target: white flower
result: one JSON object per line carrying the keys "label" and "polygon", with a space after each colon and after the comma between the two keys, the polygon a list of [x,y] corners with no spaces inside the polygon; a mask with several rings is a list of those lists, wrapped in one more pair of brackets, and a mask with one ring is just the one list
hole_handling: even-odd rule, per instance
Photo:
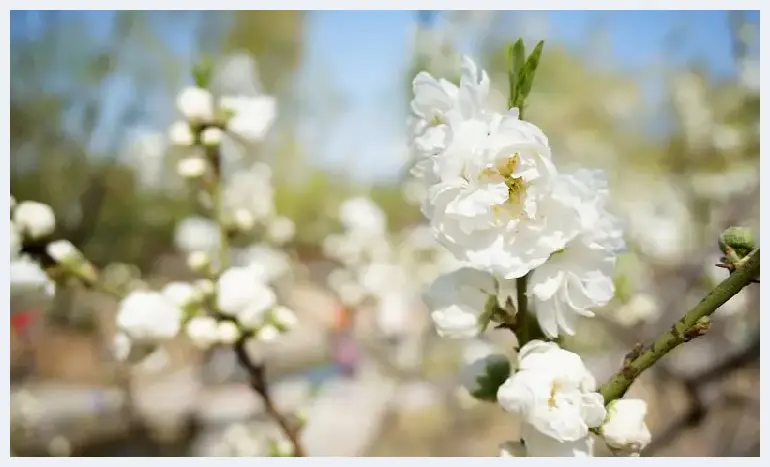
{"label": "white flower", "polygon": [[186,333],[194,345],[202,349],[207,349],[219,341],[218,329],[218,323],[216,319],[210,316],[200,316],[191,318],[185,328]]}
{"label": "white flower", "polygon": [[274,291],[262,282],[262,273],[258,268],[250,267],[231,267],[220,276],[218,284],[217,303],[218,309],[224,314],[236,317],[241,324],[247,328],[258,327],[263,323],[266,314],[275,304],[277,299]]}
{"label": "white flower", "polygon": [[200,123],[213,121],[214,115],[214,100],[212,95],[208,90],[195,86],[188,86],[179,93],[176,99],[176,103],[177,107],[185,119],[191,122]]}
{"label": "white flower", "polygon": [[55,226],[55,216],[52,208],[46,204],[30,201],[25,201],[18,204],[15,208],[13,214],[13,221],[21,233],[29,238],[36,239],[50,235],[54,232]]}
{"label": "white flower", "polygon": [[274,326],[269,324],[262,327],[257,331],[256,338],[262,341],[272,341],[280,336],[280,331]]}
{"label": "white flower", "polygon": [[207,252],[203,251],[191,251],[187,256],[187,264],[190,269],[197,272],[205,270],[209,266],[211,262],[211,257]]}
{"label": "white flower", "polygon": [[[576,442],[589,435],[589,429],[600,426],[606,414],[602,396],[596,392],[596,382],[583,363],[579,355],[562,349],[555,343],[533,340],[520,349],[518,370],[499,388],[497,396],[499,403],[507,411],[519,414],[524,425],[530,425],[542,434],[561,442]],[[528,446],[527,438],[523,437]]]}
{"label": "white flower", "polygon": [[178,174],[182,177],[192,179],[198,178],[204,175],[206,172],[208,164],[204,157],[196,156],[191,156],[189,157],[184,157],[178,161],[176,169]]}
{"label": "white flower", "polygon": [[531,425],[524,423],[522,425],[520,435],[526,446],[527,457],[593,457],[593,453],[595,440],[593,435],[589,434],[574,441],[560,441],[539,431]]}
{"label": "white flower", "polygon": [[496,284],[493,276],[485,272],[465,267],[439,277],[432,283],[426,296],[425,300],[431,311],[431,317],[438,333],[441,337],[452,338],[467,338],[476,337],[480,332],[479,317],[485,310],[489,297],[496,295]]}
{"label": "white flower", "polygon": [[560,332],[569,335],[574,335],[578,316],[593,317],[594,313],[590,309],[606,305],[614,296],[614,287],[613,274],[616,256],[609,250],[594,246],[588,246],[581,242],[571,242],[565,250],[553,254],[545,264],[535,269],[528,284],[528,294],[534,298],[538,322],[545,335],[552,338],[559,336]]}
{"label": "white flower", "polygon": [[256,220],[253,214],[248,210],[244,208],[240,208],[235,210],[232,214],[233,224],[239,231],[243,232],[247,232],[251,230],[256,224]]}
{"label": "white flower", "polygon": [[195,141],[195,137],[187,121],[176,121],[169,127],[168,136],[172,144],[179,146],[192,146]]}
{"label": "white flower", "polygon": [[414,315],[412,305],[411,295],[403,289],[398,289],[387,291],[378,297],[378,302],[376,308],[375,319],[378,329],[383,336],[396,337],[405,335],[413,326]]}
{"label": "white flower", "polygon": [[214,127],[210,127],[203,130],[201,134],[201,142],[206,146],[212,147],[221,144],[223,136],[223,131],[219,128]]}
{"label": "white flower", "polygon": [[224,205],[229,212],[238,209],[246,209],[251,212],[255,219],[260,220],[273,216],[275,210],[274,201],[274,194],[271,180],[272,172],[269,166],[261,162],[256,162],[247,170],[240,170],[227,177],[224,194]]}
{"label": "white flower", "polygon": [[227,129],[241,137],[251,141],[258,141],[263,139],[275,120],[277,112],[277,101],[273,96],[261,95],[259,96],[225,96],[220,99],[220,106],[232,114],[227,123]]}
{"label": "white flower", "polygon": [[167,299],[180,308],[184,308],[201,300],[201,293],[190,283],[177,281],[169,283],[161,290],[161,294]]}
{"label": "white flower", "polygon": [[339,212],[339,217],[345,229],[363,234],[374,236],[383,234],[386,230],[386,220],[385,215],[381,208],[369,198],[363,197],[357,197],[346,200],[340,205]]}
{"label": "white flower", "polygon": [[617,309],[612,315],[615,321],[626,326],[632,326],[644,322],[649,322],[655,319],[660,313],[660,308],[654,296],[646,293],[639,293],[632,296],[629,301]]}
{"label": "white flower", "polygon": [[521,441],[517,442],[512,441],[508,441],[500,445],[500,457],[527,457],[527,450],[525,445]]}
{"label": "white flower", "polygon": [[528,295],[533,296],[539,325],[547,336],[553,338],[561,334],[574,335],[578,316],[593,317],[591,309],[606,305],[614,295],[614,271],[617,252],[625,248],[622,230],[617,220],[605,210],[607,195],[606,182],[603,172],[583,170],[571,175],[560,175],[553,185],[567,205],[571,206],[577,214],[578,236],[569,241],[562,250],[552,253],[546,262],[534,270],[528,283]]}
{"label": "white flower", "polygon": [[520,120],[515,108],[508,115],[483,117],[484,119],[461,120],[450,125],[453,135],[451,144],[437,158],[437,170],[441,181],[429,187],[429,193],[422,210],[429,220],[436,238],[460,260],[508,279],[520,277],[546,261],[552,252],[564,247],[580,230],[578,215],[572,202],[575,194],[551,188],[557,172],[551,161],[548,141],[542,131],[530,123]]}
{"label": "white flower", "polygon": [[190,217],[180,222],[177,226],[175,233],[175,245],[181,250],[187,252],[198,251],[211,252],[216,251],[219,246],[219,238],[220,234],[218,225],[211,220],[201,217]]}
{"label": "white flower", "polygon": [[14,309],[25,309],[42,304],[44,305],[50,303],[55,293],[55,284],[47,275],[38,263],[26,256],[22,256],[10,262],[10,289],[11,299]]}
{"label": "white flower", "polygon": [[298,323],[297,317],[294,311],[284,306],[276,306],[271,313],[271,319],[272,323],[282,330],[289,330],[295,327]]}
{"label": "white flower", "polygon": [[47,245],[46,250],[49,256],[59,263],[65,263],[79,261],[82,259],[82,254],[69,240],[57,240]]}
{"label": "white flower", "polygon": [[556,183],[564,190],[574,195],[571,199],[573,206],[578,213],[581,225],[581,239],[587,244],[608,249],[615,253],[625,252],[626,248],[624,235],[625,225],[620,219],[609,212],[608,207],[610,198],[609,191],[609,184],[606,173],[601,170],[592,170],[582,169],[570,174],[559,175]]}
{"label": "white flower", "polygon": [[218,341],[223,344],[231,344],[235,342],[240,336],[240,331],[238,327],[234,322],[228,321],[223,321],[218,324],[216,331]]}
{"label": "white flower", "polygon": [[160,293],[152,291],[134,291],[125,297],[120,303],[117,315],[117,328],[134,340],[148,340],[169,339],[175,337],[181,328],[182,310]]}
{"label": "white flower", "polygon": [[295,224],[291,219],[283,216],[279,216],[272,219],[267,226],[267,235],[270,240],[278,244],[282,244],[292,240],[295,234]]}
{"label": "white flower", "polygon": [[291,272],[291,259],[285,251],[264,245],[255,245],[238,253],[236,260],[238,264],[252,267],[257,272],[262,282],[271,283],[287,275]]}
{"label": "white flower", "polygon": [[645,419],[647,412],[647,403],[640,399],[619,399],[611,402],[607,409],[607,417],[601,428],[601,433],[608,446],[615,450],[630,454],[637,454],[651,442],[651,434],[645,423]]}

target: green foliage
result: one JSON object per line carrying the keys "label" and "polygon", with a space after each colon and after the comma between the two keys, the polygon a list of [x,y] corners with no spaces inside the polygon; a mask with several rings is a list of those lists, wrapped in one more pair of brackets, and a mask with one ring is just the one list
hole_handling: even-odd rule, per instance
{"label": "green foliage", "polygon": [[511,372],[511,365],[508,359],[502,355],[494,355],[487,360],[484,373],[477,377],[476,381],[478,388],[472,392],[472,396],[480,400],[491,402],[496,402],[498,389],[508,378]]}
{"label": "green foliage", "polygon": [[517,41],[509,46],[508,59],[509,103],[509,108],[517,108],[523,113],[526,98],[530,94],[544,45],[544,41],[540,41],[526,60],[524,58],[526,54],[525,47],[522,39],[518,39]]}

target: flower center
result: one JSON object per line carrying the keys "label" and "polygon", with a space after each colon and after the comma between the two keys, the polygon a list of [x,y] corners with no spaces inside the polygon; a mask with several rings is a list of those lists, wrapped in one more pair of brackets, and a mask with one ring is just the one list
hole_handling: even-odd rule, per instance
{"label": "flower center", "polygon": [[483,176],[494,180],[502,177],[505,184],[508,188],[508,198],[504,203],[491,206],[492,211],[499,222],[520,218],[525,215],[524,210],[524,199],[526,195],[526,191],[530,184],[521,177],[513,177],[520,164],[520,154],[517,152],[510,157],[500,162],[494,167],[488,167],[481,172]]}
{"label": "flower center", "polygon": [[556,397],[556,393],[562,388],[562,384],[559,381],[555,380],[551,383],[549,399],[548,400],[548,407],[552,409],[557,408]]}

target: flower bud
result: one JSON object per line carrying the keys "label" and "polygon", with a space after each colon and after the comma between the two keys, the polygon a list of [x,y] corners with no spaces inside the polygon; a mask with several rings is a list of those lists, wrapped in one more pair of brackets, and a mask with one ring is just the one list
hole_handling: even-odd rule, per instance
{"label": "flower bud", "polygon": [[511,365],[507,357],[501,354],[492,354],[477,359],[465,366],[461,373],[461,378],[463,385],[474,398],[494,403],[497,399],[497,393],[499,388],[506,380],[510,374]]}
{"label": "flower bud", "polygon": [[22,234],[32,239],[37,239],[51,235],[54,231],[55,227],[55,216],[52,208],[46,204],[30,201],[24,201],[16,206],[13,215],[13,221]]}
{"label": "flower bud", "polygon": [[211,257],[207,252],[203,251],[193,251],[188,254],[187,259],[187,264],[189,268],[193,271],[198,272],[204,272],[208,268],[211,263]]}
{"label": "flower bud", "polygon": [[737,255],[739,259],[745,256],[754,249],[754,238],[751,229],[744,227],[733,226],[725,230],[719,237],[719,246],[723,253],[729,257],[730,255],[730,250],[734,251]]}
{"label": "flower bud", "polygon": [[296,326],[298,322],[296,315],[293,310],[283,306],[278,306],[271,311],[271,322],[279,331],[285,332]]}
{"label": "flower bud", "polygon": [[190,179],[195,179],[204,175],[207,169],[207,163],[204,157],[195,156],[191,157],[186,157],[178,161],[176,169],[178,174],[182,177]]}
{"label": "flower bud", "polygon": [[192,146],[195,142],[195,137],[188,123],[184,121],[177,121],[170,126],[168,132],[168,137],[172,144],[178,146]]}
{"label": "flower bud", "polygon": [[191,122],[199,123],[212,121],[214,114],[214,100],[212,95],[208,90],[194,86],[189,86],[181,91],[178,95],[176,101],[177,106],[184,118]]}
{"label": "flower bud", "polygon": [[201,135],[201,142],[206,146],[212,147],[220,145],[222,141],[223,132],[220,128],[212,127],[204,129]]}
{"label": "flower bud", "polygon": [[216,319],[210,316],[200,316],[191,318],[185,328],[186,333],[195,346],[202,349],[207,349],[219,341],[218,329],[218,323]]}
{"label": "flower bud", "polygon": [[236,209],[233,213],[232,221],[235,228],[242,232],[247,232],[251,230],[254,226],[256,222],[254,217],[250,211],[246,209]]}
{"label": "flower bud", "polygon": [[268,448],[268,455],[271,457],[292,457],[294,453],[294,448],[293,444],[289,441],[285,439],[280,439],[278,440],[270,440]]}
{"label": "flower bud", "polygon": [[97,282],[98,278],[98,273],[95,268],[73,244],[67,240],[57,240],[47,245],[46,250],[49,256],[68,273],[88,284],[93,284]]}
{"label": "flower bud", "polygon": [[203,296],[192,284],[184,282],[177,282],[179,281],[169,283],[162,289],[161,294],[173,303],[183,309],[198,303],[202,300]]}
{"label": "flower bud", "polygon": [[619,399],[611,402],[607,408],[607,416],[600,430],[602,436],[609,447],[619,453],[630,454],[637,454],[651,442],[651,435],[645,423],[647,408],[646,402],[640,399]]}
{"label": "flower bud", "polygon": [[271,341],[275,339],[280,336],[280,331],[274,325],[270,324],[266,324],[260,328],[257,332],[256,336],[258,340],[265,341]]}
{"label": "flower bud", "polygon": [[240,330],[235,322],[229,321],[223,321],[218,324],[217,331],[217,338],[220,343],[225,344],[231,344],[235,342],[240,336]]}

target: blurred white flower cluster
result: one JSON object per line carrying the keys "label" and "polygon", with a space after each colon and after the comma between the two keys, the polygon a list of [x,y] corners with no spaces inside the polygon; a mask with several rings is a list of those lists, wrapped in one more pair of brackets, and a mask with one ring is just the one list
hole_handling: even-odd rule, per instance
{"label": "blurred white flower cluster", "polygon": [[[602,171],[581,170],[561,174],[554,163],[548,139],[538,127],[521,119],[517,107],[502,115],[488,108],[490,79],[472,60],[464,56],[459,86],[421,71],[413,81],[412,118],[410,122],[416,159],[413,174],[426,186],[422,209],[436,238],[461,264],[460,268],[436,278],[426,296],[438,334],[444,337],[465,339],[478,337],[492,321],[503,325],[535,318],[544,337],[555,338],[576,333],[578,317],[593,317],[593,309],[606,305],[615,294],[613,278],[617,254],[625,249],[622,222],[606,210],[610,200],[607,178]],[[465,384],[478,399],[497,400],[505,410],[518,414],[522,422],[521,443],[506,443],[502,455],[555,456],[590,456],[593,452],[593,430],[600,430],[613,449],[638,452],[650,440],[639,435],[638,416],[607,417],[604,401],[580,356],[561,348],[557,343],[533,339],[526,334],[518,337],[521,348],[515,365],[510,365],[506,358],[492,354],[470,363],[464,375]],[[517,309],[517,295],[524,294],[530,299],[526,313]],[[527,290],[516,291],[522,277]]]}
{"label": "blurred white flower cluster", "polygon": [[426,226],[415,226],[397,235],[389,234],[385,214],[375,202],[365,197],[355,197],[344,201],[339,207],[339,218],[343,228],[342,232],[329,235],[323,242],[323,251],[327,257],[338,262],[342,265],[328,275],[328,284],[345,306],[352,308],[360,307],[368,302],[375,308],[375,320],[379,330],[383,335],[391,337],[403,335],[409,331],[415,311],[419,309],[419,299],[422,288],[441,272],[445,271],[454,264],[453,258],[437,245]]}
{"label": "blurred white flower cluster", "polygon": [[17,204],[15,200],[11,195],[10,202],[10,281],[11,313],[28,311],[33,308],[47,306],[52,299],[55,291],[55,284],[47,275],[39,263],[26,254],[22,250],[24,244],[41,240],[53,234],[55,223],[54,213],[50,206],[41,203],[26,201]]}
{"label": "blurred white flower cluster", "polygon": [[51,304],[57,285],[48,273],[52,271],[79,278],[87,283],[91,283],[96,280],[96,270],[80,251],[67,240],[54,240],[54,234],[56,223],[55,214],[50,205],[32,201],[18,202],[11,195],[10,201],[10,285],[12,314],[18,312],[41,311]]}
{"label": "blurred white flower cluster", "polygon": [[[179,223],[175,233],[175,245],[187,255],[187,265],[202,277],[192,282],[171,282],[158,291],[142,288],[131,291],[120,303],[117,318],[118,333],[115,340],[115,351],[119,358],[135,363],[147,357],[163,343],[183,333],[201,350],[217,345],[231,345],[240,340],[272,341],[295,326],[298,320],[292,310],[279,304],[274,282],[291,272],[291,263],[288,255],[275,247],[290,241],[294,234],[294,222],[275,213],[270,167],[258,161],[246,170],[236,170],[236,163],[224,156],[226,144],[262,141],[275,118],[276,102],[272,96],[225,94],[217,97],[207,88],[192,85],[180,91],[176,100],[177,107],[184,120],[174,123],[169,131],[170,142],[187,150],[177,165],[179,175],[189,180],[208,216],[190,217]],[[268,244],[254,242],[260,233],[267,238]],[[231,245],[233,240],[244,246]]]}

